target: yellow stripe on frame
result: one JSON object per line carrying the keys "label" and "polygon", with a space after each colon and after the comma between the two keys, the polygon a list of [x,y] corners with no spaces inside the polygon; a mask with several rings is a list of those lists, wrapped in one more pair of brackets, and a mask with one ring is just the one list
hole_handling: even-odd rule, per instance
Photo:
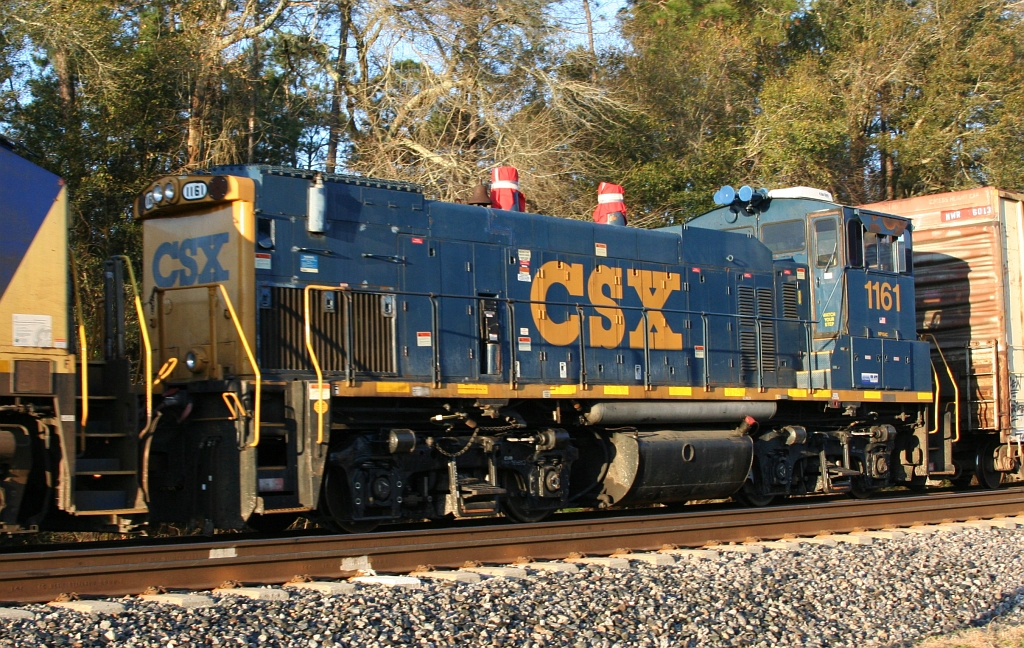
{"label": "yellow stripe on frame", "polygon": [[551,395],[575,395],[577,392],[577,385],[560,385],[558,386],[550,386],[549,391]]}
{"label": "yellow stripe on frame", "polygon": [[457,389],[459,394],[483,395],[487,395],[489,392],[488,386],[479,384],[458,384]]}
{"label": "yellow stripe on frame", "polygon": [[724,388],[724,395],[728,397],[741,397],[746,396],[746,388]]}
{"label": "yellow stripe on frame", "polygon": [[865,399],[871,399],[880,400],[882,396],[881,391],[865,391],[863,395]]}
{"label": "yellow stripe on frame", "polygon": [[379,393],[410,393],[410,386],[408,383],[388,382],[376,382],[376,391]]}
{"label": "yellow stripe on frame", "polygon": [[669,396],[692,396],[692,387],[687,386],[683,387],[669,387]]}
{"label": "yellow stripe on frame", "polygon": [[933,397],[931,392],[918,392],[917,395],[918,400],[931,401]]}
{"label": "yellow stripe on frame", "polygon": [[808,396],[808,391],[805,389],[789,389],[787,394],[791,397],[796,398],[802,398]]}
{"label": "yellow stripe on frame", "polygon": [[824,390],[818,389],[820,390],[814,390],[813,395],[814,398],[831,398],[832,392],[826,389]]}
{"label": "yellow stripe on frame", "polygon": [[629,386],[621,385],[605,385],[603,388],[604,395],[619,395],[628,396],[630,392],[629,390]]}

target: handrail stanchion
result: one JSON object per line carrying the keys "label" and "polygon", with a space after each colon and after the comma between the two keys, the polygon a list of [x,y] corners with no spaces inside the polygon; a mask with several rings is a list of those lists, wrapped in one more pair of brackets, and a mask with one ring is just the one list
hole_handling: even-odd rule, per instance
{"label": "handrail stanchion", "polygon": [[152,422],[152,348],[151,343],[146,325],[144,312],[132,264],[130,258],[125,255],[116,255],[112,257],[123,260],[128,270],[134,298],[134,303],[138,319],[139,327],[145,350],[144,362],[145,368],[146,404],[146,425],[142,430],[148,430]]}
{"label": "handrail stanchion", "polygon": [[257,447],[260,441],[261,397],[262,375],[255,357],[227,291],[223,284],[216,284],[224,300],[232,321],[254,373],[255,381],[254,410],[253,416],[254,420],[254,429],[253,440],[249,443],[249,447]]}
{"label": "handrail stanchion", "polygon": [[642,310],[644,329],[644,383],[645,391],[651,391],[650,368],[650,331],[648,310],[645,306]]}
{"label": "handrail stanchion", "polygon": [[517,390],[518,337],[515,325],[515,317],[514,300],[506,298],[506,308],[508,320],[508,328],[510,335],[509,339],[510,349],[509,385],[512,390]]}
{"label": "handrail stanchion", "polygon": [[306,285],[303,292],[304,335],[306,348],[312,363],[317,377],[316,394],[314,409],[317,415],[317,445],[324,444],[324,433],[323,418],[325,407],[319,403],[324,402],[323,393],[323,373],[312,343],[311,323],[310,294],[313,290],[322,291],[336,291],[337,287],[321,285]]}
{"label": "handrail stanchion", "polygon": [[708,319],[706,314],[702,312],[701,314],[703,330],[703,340],[704,344],[703,355],[703,369],[704,389],[705,393],[710,391],[710,373],[709,366],[710,354],[708,330]]}
{"label": "handrail stanchion", "polygon": [[[954,390],[955,437],[952,440],[953,443],[959,442],[961,434],[959,386],[935,336],[927,333],[921,337],[930,337],[945,367]],[[935,385],[937,392],[938,390],[938,384]]]}
{"label": "handrail stanchion", "polygon": [[433,375],[434,387],[441,388],[441,374],[439,344],[439,333],[437,295],[430,293],[431,311],[432,318],[431,325],[432,370]]}
{"label": "handrail stanchion", "polygon": [[89,393],[88,370],[88,360],[86,330],[82,308],[76,260],[73,254],[69,254],[74,292],[74,301],[76,313],[78,340],[78,352],[81,369],[81,415],[79,421],[79,452],[85,453],[86,439],[86,428],[89,416]]}
{"label": "handrail stanchion", "polygon": [[583,306],[576,304],[578,319],[579,332],[578,337],[579,344],[578,345],[580,357],[579,364],[579,386],[581,391],[587,389],[587,377],[584,335],[585,335],[584,326],[584,315]]}

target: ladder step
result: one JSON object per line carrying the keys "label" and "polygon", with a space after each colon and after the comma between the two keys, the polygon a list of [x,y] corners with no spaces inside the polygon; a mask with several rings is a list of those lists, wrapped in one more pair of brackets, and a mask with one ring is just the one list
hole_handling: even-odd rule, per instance
{"label": "ladder step", "polygon": [[460,493],[469,497],[505,495],[506,491],[504,488],[480,481],[474,480],[470,482],[464,482],[460,479],[459,487]]}
{"label": "ladder step", "polygon": [[121,468],[121,461],[116,458],[80,458],[75,461],[76,474],[94,474],[106,471],[119,471]]}

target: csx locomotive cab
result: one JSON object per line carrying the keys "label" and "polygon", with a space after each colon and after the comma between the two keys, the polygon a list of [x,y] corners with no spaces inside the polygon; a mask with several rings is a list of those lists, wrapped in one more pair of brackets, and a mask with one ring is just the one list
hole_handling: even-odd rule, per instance
{"label": "csx locomotive cab", "polygon": [[916,343],[911,232],[909,220],[831,203],[832,195],[817,189],[798,188],[753,194],[762,199],[742,201],[738,195],[729,204],[689,221],[690,226],[742,233],[758,239],[770,249],[776,263],[789,261],[808,266],[812,314],[813,353],[807,371],[801,374],[801,387],[836,390],[899,390],[931,392],[931,369],[927,345]]}

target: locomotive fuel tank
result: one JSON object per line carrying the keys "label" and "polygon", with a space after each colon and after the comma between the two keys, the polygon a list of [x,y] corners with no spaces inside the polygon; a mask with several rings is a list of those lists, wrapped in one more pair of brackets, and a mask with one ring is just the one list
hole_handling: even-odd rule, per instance
{"label": "locomotive fuel tank", "polygon": [[613,455],[606,474],[600,499],[610,505],[632,505],[681,502],[688,500],[726,498],[739,490],[749,473],[753,458],[753,440],[738,430],[699,430],[693,431],[663,430],[638,432],[617,432],[608,437]]}
{"label": "locomotive fuel tank", "polygon": [[748,416],[761,420],[769,418],[775,414],[777,407],[775,402],[720,402],[601,402],[594,405],[584,419],[590,425],[650,425],[723,423],[738,422]]}

